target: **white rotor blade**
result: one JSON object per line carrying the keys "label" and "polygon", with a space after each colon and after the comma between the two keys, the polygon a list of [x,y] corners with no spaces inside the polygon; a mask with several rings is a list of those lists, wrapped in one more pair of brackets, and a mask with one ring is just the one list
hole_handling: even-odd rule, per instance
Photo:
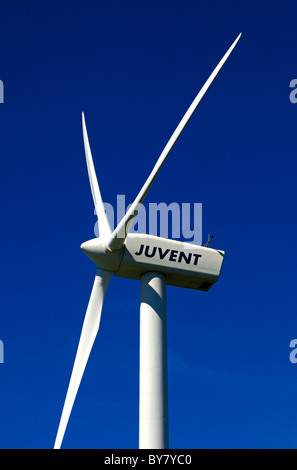
{"label": "white rotor blade", "polygon": [[65,401],[59,426],[54,447],[56,449],[60,449],[64,435],[70,415],[76,396],[91,350],[98,331],[101,317],[101,312],[104,299],[108,284],[111,276],[111,272],[97,270],[97,271],[87,310],[84,321],[78,347],[70,381]]}
{"label": "white rotor blade", "polygon": [[110,237],[107,243],[108,247],[112,250],[118,250],[123,244],[130,228],[134,217],[136,216],[138,208],[143,201],[157,175],[173,147],[181,133],[185,127],[196,108],[200,102],[213,81],[235,47],[240,38],[241,32],[225,54],[208,79],[190,106],[172,135],[156,163],[151,173],[132,205],[113,232]]}
{"label": "white rotor blade", "polygon": [[82,113],[82,119],[83,135],[87,166],[90,184],[94,203],[98,220],[99,236],[104,239],[110,236],[111,232],[110,224],[106,215],[98,183],[94,166],[90,147],[88,137],[85,120],[84,113]]}

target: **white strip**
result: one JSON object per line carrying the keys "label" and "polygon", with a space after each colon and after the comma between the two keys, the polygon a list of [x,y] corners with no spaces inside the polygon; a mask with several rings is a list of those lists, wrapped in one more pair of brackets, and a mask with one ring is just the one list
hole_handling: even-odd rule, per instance
{"label": "white strip", "polygon": [[184,128],[208,89],[240,39],[241,33],[239,35],[225,54],[208,79],[190,106],[172,135],[156,163],[152,171],[132,205],[120,222],[111,235],[107,244],[111,250],[117,250],[122,246],[124,242],[130,227],[140,205],[143,201],[157,175],[173,147]]}
{"label": "white strip", "polygon": [[101,271],[98,270],[94,283],[84,321],[74,364],[66,397],[60,422],[55,442],[54,449],[60,449],[62,442],[71,412],[78,390],[83,374],[99,328],[103,303],[108,284],[111,276],[111,272]]}
{"label": "white strip", "polygon": [[82,117],[83,135],[87,166],[90,184],[94,203],[98,220],[99,236],[104,239],[110,236],[111,230],[105,211],[99,187],[94,166],[90,147],[88,137],[85,120],[84,113],[82,113]]}

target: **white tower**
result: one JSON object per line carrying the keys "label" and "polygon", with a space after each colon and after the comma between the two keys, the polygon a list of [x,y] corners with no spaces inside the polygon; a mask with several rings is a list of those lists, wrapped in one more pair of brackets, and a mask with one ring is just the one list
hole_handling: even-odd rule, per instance
{"label": "white tower", "polygon": [[139,412],[139,449],[164,449],[168,448],[168,394],[167,371],[167,329],[166,306],[166,279],[164,274],[155,272],[146,272],[141,277],[140,331],[140,379]]}

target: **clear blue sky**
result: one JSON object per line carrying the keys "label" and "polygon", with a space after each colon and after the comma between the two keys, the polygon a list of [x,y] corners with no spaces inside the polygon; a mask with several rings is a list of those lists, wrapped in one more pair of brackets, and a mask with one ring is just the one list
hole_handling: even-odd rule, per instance
{"label": "clear blue sky", "polygon": [[[80,113],[85,111],[92,151],[104,201],[115,203],[117,194],[125,194],[127,202],[132,202],[178,122],[212,70],[239,33],[243,36],[183,133],[151,189],[147,202],[203,202],[203,240],[210,231],[216,235],[211,246],[227,251],[220,279],[209,293],[168,287],[169,432],[171,448],[297,448],[297,365],[289,362],[289,341],[297,336],[296,263],[296,207],[297,105],[289,101],[289,82],[297,77],[297,7],[294,2],[242,1],[214,2],[154,0],[133,1],[8,1],[0,3],[0,78],[4,84],[4,104],[0,104],[1,200],[2,215],[1,254],[0,339],[4,342],[5,362],[0,365],[0,448],[49,448],[53,446],[95,272],[94,266],[80,250],[80,244],[94,236],[95,213],[85,164]],[[113,278],[108,288],[100,330],[77,397],[63,443],[64,447],[138,448],[139,282]]]}

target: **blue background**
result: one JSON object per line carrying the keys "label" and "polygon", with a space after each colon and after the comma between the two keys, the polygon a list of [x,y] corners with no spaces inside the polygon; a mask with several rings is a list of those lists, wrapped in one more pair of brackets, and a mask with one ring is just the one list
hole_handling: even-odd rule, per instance
{"label": "blue background", "polygon": [[[4,342],[5,362],[0,365],[0,448],[49,448],[53,446],[95,272],[94,266],[80,250],[80,243],[94,237],[95,215],[86,169],[81,126],[81,111],[85,111],[91,147],[103,199],[115,205],[117,194],[125,194],[127,204],[133,201],[178,122],[217,63],[240,32],[242,37],[174,148],[149,193],[146,202],[203,202],[203,242],[210,232],[216,234],[211,246],[227,251],[220,280],[208,293],[168,287],[169,434],[171,448],[295,448],[297,444],[297,365],[289,362],[290,340],[297,337],[296,257],[296,142],[297,104],[290,103],[290,80],[297,78],[296,2],[240,1],[212,2],[155,0],[129,1],[10,1],[0,3],[0,78],[4,84],[4,104],[0,104],[1,206],[1,276],[0,339]],[[138,448],[139,282],[113,277],[107,292],[100,329],[75,403],[62,446],[70,448]]]}

